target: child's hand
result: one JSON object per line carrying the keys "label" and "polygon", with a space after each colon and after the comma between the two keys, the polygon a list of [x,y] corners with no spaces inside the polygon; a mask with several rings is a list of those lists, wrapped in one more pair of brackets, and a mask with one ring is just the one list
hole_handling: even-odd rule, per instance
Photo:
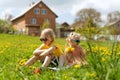
{"label": "child's hand", "polygon": [[74,48],[70,47],[68,47],[65,49],[65,53],[72,53],[74,50]]}

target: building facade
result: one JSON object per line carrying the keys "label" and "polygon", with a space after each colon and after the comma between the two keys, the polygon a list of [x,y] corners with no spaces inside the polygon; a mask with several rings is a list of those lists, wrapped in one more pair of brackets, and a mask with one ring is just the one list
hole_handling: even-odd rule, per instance
{"label": "building facade", "polygon": [[58,16],[44,3],[42,2],[44,1],[40,1],[34,4],[28,9],[24,12],[11,20],[12,24],[14,29],[20,32],[24,32],[25,34],[30,35],[39,36],[41,31],[41,29],[43,25],[45,22],[49,23],[49,27],[53,29],[55,29],[56,25],[56,20],[55,20]]}

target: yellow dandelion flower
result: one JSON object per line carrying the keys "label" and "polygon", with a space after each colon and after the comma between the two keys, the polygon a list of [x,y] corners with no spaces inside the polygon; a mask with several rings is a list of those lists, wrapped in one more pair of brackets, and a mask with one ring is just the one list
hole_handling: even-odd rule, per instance
{"label": "yellow dandelion flower", "polygon": [[105,58],[103,56],[101,60],[103,62],[105,62]]}
{"label": "yellow dandelion flower", "polygon": [[96,75],[96,73],[94,72],[90,74],[90,77],[95,77]]}
{"label": "yellow dandelion flower", "polygon": [[32,69],[34,67],[30,66],[29,65],[29,69]]}
{"label": "yellow dandelion flower", "polygon": [[64,76],[65,79],[69,78],[67,77],[69,76]]}
{"label": "yellow dandelion flower", "polygon": [[27,59],[24,59],[19,61],[19,65],[24,65],[25,64]]}
{"label": "yellow dandelion flower", "polygon": [[65,53],[70,53],[74,51],[74,48],[70,47],[68,47],[65,49]]}
{"label": "yellow dandelion flower", "polygon": [[120,51],[119,53],[116,54],[120,55]]}
{"label": "yellow dandelion flower", "polygon": [[81,64],[78,64],[74,65],[74,68],[80,68],[81,66]]}

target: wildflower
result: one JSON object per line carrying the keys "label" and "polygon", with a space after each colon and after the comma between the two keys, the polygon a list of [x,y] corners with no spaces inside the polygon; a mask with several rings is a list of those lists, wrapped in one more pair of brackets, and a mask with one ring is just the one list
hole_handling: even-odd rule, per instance
{"label": "wildflower", "polygon": [[74,68],[80,68],[81,66],[81,64],[78,64],[74,65]]}
{"label": "wildflower", "polygon": [[101,60],[103,63],[105,60],[105,58],[103,56]]}
{"label": "wildflower", "polygon": [[94,72],[90,74],[90,77],[95,77],[96,75],[96,73]]}
{"label": "wildflower", "polygon": [[32,69],[34,67],[30,66],[29,65],[29,69]]}
{"label": "wildflower", "polygon": [[64,76],[65,80],[67,77],[68,76]]}
{"label": "wildflower", "polygon": [[70,47],[68,47],[65,49],[65,53],[70,53],[74,51],[74,48]]}
{"label": "wildflower", "polygon": [[119,53],[116,54],[120,55],[120,51]]}
{"label": "wildflower", "polygon": [[24,65],[27,59],[24,59],[19,61],[19,65]]}

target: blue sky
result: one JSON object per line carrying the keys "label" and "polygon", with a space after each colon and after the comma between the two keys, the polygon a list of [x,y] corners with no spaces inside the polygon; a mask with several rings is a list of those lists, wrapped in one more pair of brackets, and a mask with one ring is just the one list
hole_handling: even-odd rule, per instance
{"label": "blue sky", "polygon": [[[58,18],[56,20],[58,23],[69,22],[67,23],[72,24],[74,21],[76,17],[75,15],[77,11],[78,11],[84,8],[94,8],[98,11],[101,12],[101,16],[102,14],[101,18],[105,21],[106,21],[106,16],[109,12],[114,11],[120,11],[120,0],[42,0],[49,8],[50,6],[50,9],[58,15]],[[28,5],[34,1],[35,2],[41,1],[39,0],[0,0],[0,18],[4,18],[6,13],[12,14],[14,17],[21,13],[27,8],[30,6]]]}

